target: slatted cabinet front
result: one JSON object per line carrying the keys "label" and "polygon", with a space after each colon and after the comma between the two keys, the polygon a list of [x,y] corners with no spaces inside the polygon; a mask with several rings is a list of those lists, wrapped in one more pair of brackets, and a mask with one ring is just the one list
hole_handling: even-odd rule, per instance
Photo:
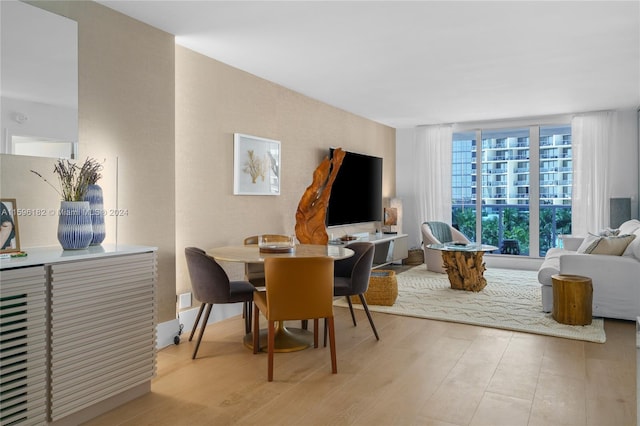
{"label": "slatted cabinet front", "polygon": [[90,260],[55,264],[51,265],[51,385],[50,420],[55,421],[150,380],[155,374],[156,328],[156,298],[157,264],[155,251]]}
{"label": "slatted cabinet front", "polygon": [[5,270],[1,271],[0,290],[0,424],[41,425],[45,423],[46,415],[46,385],[47,381],[46,356],[46,270],[44,266],[38,266]]}

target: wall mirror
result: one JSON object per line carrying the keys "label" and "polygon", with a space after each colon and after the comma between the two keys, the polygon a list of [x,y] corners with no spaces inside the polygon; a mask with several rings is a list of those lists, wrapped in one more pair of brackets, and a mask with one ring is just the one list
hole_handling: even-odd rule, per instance
{"label": "wall mirror", "polygon": [[17,0],[2,0],[0,4],[1,33],[0,84],[0,124],[1,134],[0,153],[60,158],[76,158],[78,143],[78,40],[77,23],[72,20]]}

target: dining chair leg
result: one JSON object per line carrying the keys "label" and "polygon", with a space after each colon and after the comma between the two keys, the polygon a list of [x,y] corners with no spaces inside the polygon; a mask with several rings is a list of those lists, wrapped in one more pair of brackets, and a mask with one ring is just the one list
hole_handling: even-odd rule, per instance
{"label": "dining chair leg", "polygon": [[330,345],[332,372],[333,374],[337,374],[337,362],[336,351],[335,336],[334,317],[329,317],[324,320],[326,321],[328,320],[329,337]]}
{"label": "dining chair leg", "polygon": [[372,329],[377,340],[381,340],[379,338],[379,336],[375,326],[371,315],[367,305],[366,300],[363,294],[360,294],[359,297],[361,301],[363,307],[365,311],[369,321]]}
{"label": "dining chair leg", "polygon": [[199,323],[200,319],[205,307],[206,303],[202,303],[196,318],[188,341],[191,341],[194,335]]}
{"label": "dining chair leg", "polygon": [[327,345],[327,336],[328,328],[327,319],[325,318],[323,322],[324,322],[324,329],[323,346],[326,347]]}
{"label": "dining chair leg", "polygon": [[245,334],[247,334],[251,333],[252,313],[252,307],[253,303],[251,302],[244,302],[244,308],[243,310],[245,322]]}
{"label": "dining chair leg", "polygon": [[269,382],[273,381],[274,354],[275,338],[275,321],[269,320],[268,323],[268,380]]}
{"label": "dining chair leg", "polygon": [[200,345],[203,334],[205,330],[210,313],[213,306],[213,304],[207,304],[207,309],[204,317],[202,326],[201,326],[198,338],[194,352],[191,359],[195,359]]}
{"label": "dining chair leg", "polygon": [[257,304],[254,308],[253,317],[253,353],[256,354],[260,351],[259,345],[259,318],[260,312],[258,307]]}
{"label": "dining chair leg", "polygon": [[346,296],[352,319],[354,326],[358,326],[357,325],[354,312],[353,307],[350,296]]}
{"label": "dining chair leg", "polygon": [[316,318],[314,320],[314,348],[318,348],[318,342],[319,324],[319,320],[320,319]]}

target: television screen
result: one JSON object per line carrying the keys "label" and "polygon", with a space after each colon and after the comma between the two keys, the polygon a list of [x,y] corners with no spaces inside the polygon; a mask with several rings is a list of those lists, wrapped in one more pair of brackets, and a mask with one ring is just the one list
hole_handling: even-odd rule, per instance
{"label": "television screen", "polygon": [[[383,162],[382,158],[345,151],[345,157],[333,184],[327,209],[327,225],[331,226],[378,221],[382,221],[382,186]],[[333,148],[332,148],[329,156],[333,156]]]}

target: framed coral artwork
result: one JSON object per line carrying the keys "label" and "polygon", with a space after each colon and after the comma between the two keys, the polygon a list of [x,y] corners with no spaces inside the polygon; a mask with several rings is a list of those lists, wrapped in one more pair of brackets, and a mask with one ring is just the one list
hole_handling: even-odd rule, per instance
{"label": "framed coral artwork", "polygon": [[281,174],[280,145],[279,141],[244,134],[234,133],[234,195],[280,195]]}

